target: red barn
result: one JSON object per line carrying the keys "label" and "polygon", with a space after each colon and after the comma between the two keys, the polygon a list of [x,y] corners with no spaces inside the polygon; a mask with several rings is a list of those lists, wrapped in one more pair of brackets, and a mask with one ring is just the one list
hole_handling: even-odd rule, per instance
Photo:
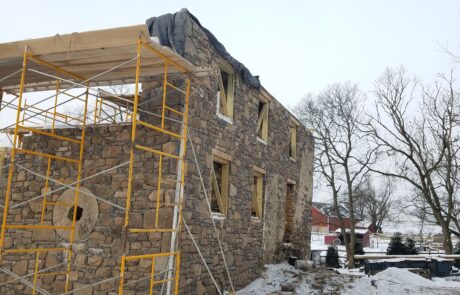
{"label": "red barn", "polygon": [[[324,244],[328,245],[332,245],[335,240],[341,240],[340,225],[334,206],[332,204],[319,202],[313,202],[311,211],[312,221],[312,233],[324,234]],[[362,244],[363,247],[369,247],[369,234],[367,229],[355,228],[356,241]],[[350,228],[351,223],[348,210],[344,205],[339,205],[339,209],[346,229]],[[361,220],[356,220],[355,224],[359,222]]]}

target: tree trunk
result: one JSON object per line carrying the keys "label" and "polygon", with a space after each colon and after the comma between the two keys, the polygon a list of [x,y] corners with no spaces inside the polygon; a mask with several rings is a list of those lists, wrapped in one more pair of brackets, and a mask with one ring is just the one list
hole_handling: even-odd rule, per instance
{"label": "tree trunk", "polygon": [[354,211],[353,188],[353,184],[351,179],[349,170],[346,161],[345,170],[347,184],[348,196],[348,200],[350,227],[350,241],[348,257],[348,268],[354,268],[354,256],[356,240],[355,231],[355,220]]}
{"label": "tree trunk", "polygon": [[441,225],[443,236],[443,246],[446,254],[452,254],[453,250],[453,248],[450,230],[449,229],[449,225],[446,223],[442,223]]}
{"label": "tree trunk", "polygon": [[336,192],[336,190],[334,190],[333,195],[334,209],[335,207],[336,214],[339,220],[339,224],[345,247],[347,255],[347,259],[349,259],[350,255],[350,250],[348,238],[346,232],[345,224],[344,223],[343,219],[339,210],[338,200],[338,196]]}

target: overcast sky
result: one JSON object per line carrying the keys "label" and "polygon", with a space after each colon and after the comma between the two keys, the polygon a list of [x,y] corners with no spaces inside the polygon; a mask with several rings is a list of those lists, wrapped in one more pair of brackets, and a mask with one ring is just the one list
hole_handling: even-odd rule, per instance
{"label": "overcast sky", "polygon": [[[450,71],[451,67],[456,66],[441,48],[446,47],[460,56],[460,1],[434,0],[386,0],[348,1],[344,0],[330,1],[323,0],[309,1],[248,1],[184,1],[174,0],[158,1],[112,0],[42,1],[3,1],[0,22],[0,43],[31,38],[35,38],[75,32],[141,24],[149,17],[176,12],[185,7],[197,17],[204,26],[214,33],[232,55],[247,66],[254,75],[259,75],[263,85],[285,106],[295,106],[307,92],[318,92],[331,83],[349,80],[358,82],[363,90],[370,91],[374,81],[387,66],[405,65],[410,74],[418,76],[425,83],[433,81],[438,73]],[[0,117],[0,128],[10,124],[14,117],[13,112],[3,113]],[[6,138],[0,138],[0,145],[7,144]],[[454,75],[459,77],[460,68]]]}
{"label": "overcast sky", "polygon": [[295,105],[305,93],[319,91],[332,82],[350,80],[358,82],[364,90],[370,90],[374,81],[386,66],[397,66],[403,63],[411,73],[428,82],[435,78],[436,73],[448,71],[452,65],[449,56],[441,51],[441,46],[448,46],[452,51],[460,53],[460,1],[401,1],[347,1],[343,0],[335,1],[180,1],[176,0],[158,1],[85,1],[42,1],[3,1],[2,8],[0,42],[4,42],[76,32],[144,23],[147,18],[187,8],[222,42],[234,57],[245,64],[254,75],[259,75],[263,85],[282,103],[289,106]]}

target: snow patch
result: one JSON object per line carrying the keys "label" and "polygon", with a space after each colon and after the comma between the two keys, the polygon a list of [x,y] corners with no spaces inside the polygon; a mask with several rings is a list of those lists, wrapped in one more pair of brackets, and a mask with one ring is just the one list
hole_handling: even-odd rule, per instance
{"label": "snow patch", "polygon": [[342,295],[369,294],[417,294],[421,295],[436,294],[459,294],[460,282],[450,282],[447,285],[445,280],[436,279],[435,281],[429,280],[411,272],[406,269],[394,268],[389,268],[373,276],[360,278],[343,290]]}
{"label": "snow patch", "polygon": [[261,278],[257,279],[251,283],[243,289],[237,292],[238,295],[263,295],[272,293],[281,290],[281,283],[286,283],[296,281],[299,274],[299,271],[287,263],[283,263],[281,264],[274,264],[266,265],[266,270]]}
{"label": "snow patch", "polygon": [[460,281],[456,281],[457,277],[437,278],[431,280],[424,278],[405,269],[393,268],[389,268],[373,276],[363,276],[363,273],[356,269],[347,270],[343,269],[335,269],[335,272],[318,269],[314,269],[309,271],[301,271],[286,263],[281,264],[265,265],[266,269],[261,278],[257,279],[241,290],[236,293],[240,295],[257,295],[280,294],[282,284],[287,284],[292,283],[295,287],[295,294],[331,294],[354,295],[393,295],[407,294],[428,295],[437,294],[435,295],[460,294]]}

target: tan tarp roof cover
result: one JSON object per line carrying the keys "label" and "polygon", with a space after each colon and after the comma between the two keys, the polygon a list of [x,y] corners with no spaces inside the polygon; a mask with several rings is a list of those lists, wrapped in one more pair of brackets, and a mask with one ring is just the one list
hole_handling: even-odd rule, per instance
{"label": "tan tarp roof cover", "polygon": [[[133,26],[69,34],[0,44],[0,86],[6,90],[17,91],[20,83],[20,71],[22,67],[24,50],[27,45],[30,54],[65,70],[90,80],[91,85],[105,85],[127,83],[133,83],[135,75],[138,36],[141,36],[142,40],[184,69],[181,70],[171,65],[167,68],[169,73],[182,72],[192,72],[196,70],[193,65],[168,48],[151,41],[146,25]],[[53,89],[56,82],[55,78],[32,71],[36,70],[77,82],[82,82],[29,59],[26,77],[26,90],[42,90]],[[155,76],[163,73],[164,67],[164,61],[159,56],[144,48],[142,52],[141,81],[149,77]],[[132,59],[132,61],[115,70],[99,76],[98,75]],[[14,72],[18,72],[10,77]]]}

